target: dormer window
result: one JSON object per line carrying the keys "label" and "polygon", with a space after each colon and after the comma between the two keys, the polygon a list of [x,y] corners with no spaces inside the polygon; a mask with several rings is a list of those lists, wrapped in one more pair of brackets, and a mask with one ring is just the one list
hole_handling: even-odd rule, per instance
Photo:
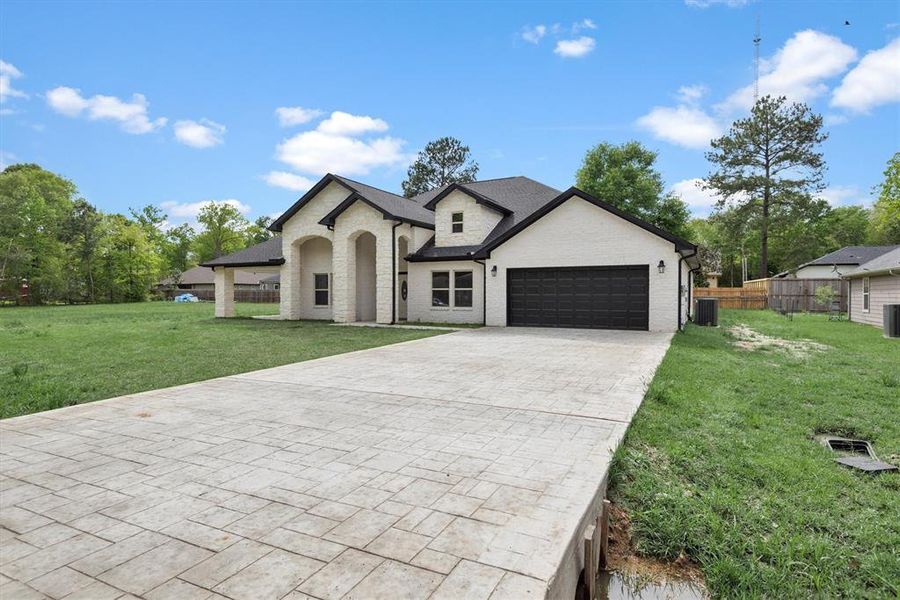
{"label": "dormer window", "polygon": [[463,212],[456,212],[451,214],[451,229],[452,233],[463,233]]}

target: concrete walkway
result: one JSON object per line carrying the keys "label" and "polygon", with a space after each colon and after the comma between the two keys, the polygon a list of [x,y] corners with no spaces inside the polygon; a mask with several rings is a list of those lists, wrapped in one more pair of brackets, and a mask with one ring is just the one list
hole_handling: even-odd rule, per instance
{"label": "concrete walkway", "polygon": [[462,332],[0,421],[0,595],[4,598],[143,598],[322,599],[515,599],[573,596],[584,524],[595,514],[612,451],[621,439],[670,340],[671,334],[488,328]]}

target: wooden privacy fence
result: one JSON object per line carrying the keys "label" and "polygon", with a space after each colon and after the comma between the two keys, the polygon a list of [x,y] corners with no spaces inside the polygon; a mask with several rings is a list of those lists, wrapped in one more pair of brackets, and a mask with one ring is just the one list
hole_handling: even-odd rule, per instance
{"label": "wooden privacy fence", "polygon": [[818,288],[828,286],[835,291],[835,300],[839,302],[840,310],[846,312],[848,300],[848,282],[834,279],[811,279],[772,278],[746,281],[742,288],[693,288],[693,298],[711,297],[719,299],[721,308],[760,309],[769,308],[775,310],[788,309],[794,311],[827,312],[831,308],[829,304],[823,305],[818,303],[815,295]]}
{"label": "wooden privacy fence", "polygon": [[849,286],[847,281],[831,279],[797,279],[784,278],[769,280],[768,307],[776,310],[784,308],[791,308],[795,311],[826,312],[830,310],[830,304],[820,305],[815,298],[816,290],[822,287],[831,287],[835,293],[834,300],[839,302],[840,310],[846,312],[848,308],[848,294]]}
{"label": "wooden privacy fence", "polygon": [[767,306],[767,297],[764,292],[761,294],[757,291],[745,288],[693,288],[693,298],[718,298],[720,308],[755,309],[765,309]]}
{"label": "wooden privacy fence", "polygon": [[[234,289],[234,300],[237,302],[262,303],[280,303],[280,292],[277,290],[264,290]],[[204,289],[200,290],[165,290],[166,299],[170,300],[176,296],[186,293],[191,293],[201,300],[208,301],[215,301],[215,291],[210,289]]]}

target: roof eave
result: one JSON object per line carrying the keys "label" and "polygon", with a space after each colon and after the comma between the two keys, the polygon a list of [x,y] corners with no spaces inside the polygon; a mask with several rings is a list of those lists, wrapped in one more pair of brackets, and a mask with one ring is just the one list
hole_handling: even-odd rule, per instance
{"label": "roof eave", "polygon": [[217,263],[213,262],[201,263],[199,266],[215,269],[217,267],[235,268],[254,267],[279,266],[284,264],[285,260],[283,257],[278,259],[273,259],[269,261],[253,261],[230,263]]}
{"label": "roof eave", "polygon": [[320,192],[330,183],[335,182],[352,192],[357,192],[331,173],[327,173],[324,177],[302,196],[286,211],[271,223],[268,227],[269,230],[275,232],[281,232],[284,223],[286,222],[307,203]]}
{"label": "roof eave", "polygon": [[454,191],[459,191],[469,196],[479,204],[485,205],[504,215],[513,214],[511,210],[498,204],[487,197],[464,186],[464,184],[455,183],[450,185],[424,205],[424,208],[434,211],[436,206],[441,200]]}

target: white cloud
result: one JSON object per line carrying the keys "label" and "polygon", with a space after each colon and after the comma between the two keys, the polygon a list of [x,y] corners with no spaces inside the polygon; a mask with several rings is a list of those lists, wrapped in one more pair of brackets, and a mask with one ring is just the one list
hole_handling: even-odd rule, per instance
{"label": "white cloud", "polygon": [[[857,57],[857,51],[852,47],[843,43],[839,38],[812,30],[804,30],[794,34],[772,58],[761,62],[760,70],[759,91],[760,95],[787,96],[790,101],[810,101],[827,92],[828,88],[825,81],[844,72]],[[754,86],[752,83],[733,92],[718,108],[724,112],[748,110],[753,104]]]}
{"label": "white cloud", "polygon": [[583,20],[573,23],[571,30],[573,34],[576,34],[583,30],[593,30],[597,29],[597,26],[593,20],[588,18],[583,19]]}
{"label": "white cloud", "polygon": [[655,137],[671,143],[689,148],[707,148],[710,140],[719,136],[721,132],[719,124],[710,116],[700,108],[687,105],[680,105],[676,107],[654,107],[649,113],[636,120],[639,126],[651,132]]}
{"label": "white cloud", "polygon": [[251,207],[243,203],[236,199],[226,199],[224,200],[206,200],[190,203],[180,203],[173,201],[166,201],[161,203],[160,207],[165,210],[169,217],[184,220],[195,221],[202,208],[210,204],[225,204],[230,205],[237,209],[242,215],[247,216],[251,211]]}
{"label": "white cloud", "polygon": [[201,119],[200,121],[186,120],[177,121],[174,125],[175,136],[178,141],[186,145],[196,148],[206,148],[222,144],[224,141],[223,137],[226,131],[225,126],[207,119]]}
{"label": "white cloud", "polygon": [[409,159],[402,151],[405,141],[387,136],[368,141],[341,135],[334,135],[317,130],[300,133],[282,142],[276,149],[277,158],[301,172],[321,175],[328,172],[335,172],[345,174],[366,174],[376,167],[392,166]]}
{"label": "white cloud", "polygon": [[316,109],[310,109],[297,106],[297,107],[278,107],[275,112],[278,118],[280,125],[284,127],[294,126],[304,124],[322,115],[323,111]]}
{"label": "white cloud", "polygon": [[578,38],[569,40],[559,40],[556,44],[554,51],[557,55],[567,58],[580,58],[590,53],[595,47],[595,40],[588,36],[582,36]]}
{"label": "white cloud", "polygon": [[677,96],[680,102],[684,104],[696,104],[709,92],[708,87],[702,84],[695,84],[693,85],[680,87],[677,93]]}
{"label": "white cloud", "polygon": [[868,53],[845,77],[832,96],[831,105],[857,112],[866,112],[878,105],[900,101],[900,38],[896,38],[884,47]]}
{"label": "white cloud", "polygon": [[856,186],[832,186],[820,192],[818,196],[827,201],[830,205],[834,207],[858,204],[864,203],[866,199]]}
{"label": "white cloud", "polygon": [[351,136],[369,132],[380,132],[388,130],[388,124],[383,120],[366,116],[354,115],[340,111],[333,111],[329,117],[320,123],[317,129],[320,132],[332,135],[347,135]]}
{"label": "white cloud", "polygon": [[711,190],[706,190],[701,187],[703,180],[699,178],[693,178],[680,181],[672,185],[669,191],[678,196],[685,202],[694,214],[709,214],[716,203],[719,197],[716,193]]}
{"label": "white cloud", "polygon": [[149,104],[143,94],[133,94],[131,101],[127,102],[113,96],[98,95],[88,98],[83,97],[78,89],[62,86],[48,91],[46,96],[49,106],[58,113],[71,117],[76,117],[85,112],[90,120],[109,120],[118,122],[122,130],[134,134],[143,134],[151,132],[164,126],[168,120],[163,117],[151,121],[147,113]]}
{"label": "white cloud", "polygon": [[0,102],[4,102],[9,98],[17,97],[20,98],[28,98],[28,94],[12,87],[12,80],[20,78],[23,76],[22,72],[10,63],[0,60]]}
{"label": "white cloud", "polygon": [[708,8],[712,6],[725,6],[731,8],[743,7],[750,3],[753,0],[685,0],[685,5],[697,8]]}
{"label": "white cloud", "polygon": [[0,150],[0,171],[11,165],[17,162],[17,156],[13,153],[2,150]]}
{"label": "white cloud", "polygon": [[547,27],[544,25],[539,25],[532,27],[525,27],[520,36],[526,41],[533,44],[538,44],[542,38],[547,34]]}
{"label": "white cloud", "polygon": [[313,180],[296,174],[283,171],[272,171],[263,177],[267,184],[274,187],[279,187],[295,191],[308,191],[315,183]]}

